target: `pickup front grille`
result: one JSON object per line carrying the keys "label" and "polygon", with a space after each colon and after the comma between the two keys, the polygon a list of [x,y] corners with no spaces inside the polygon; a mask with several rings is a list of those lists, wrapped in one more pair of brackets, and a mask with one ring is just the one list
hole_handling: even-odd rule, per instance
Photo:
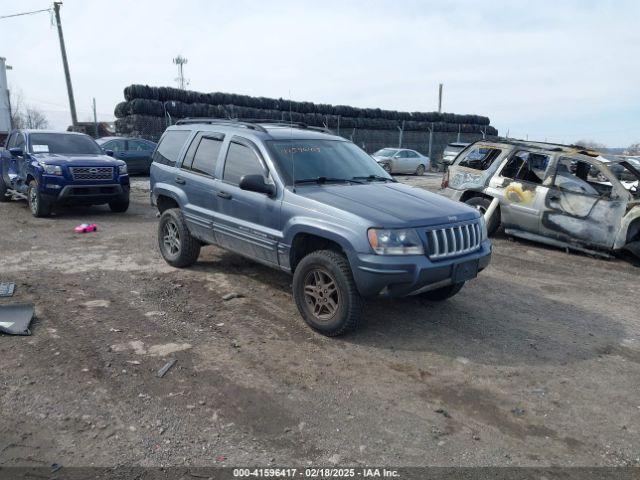
{"label": "pickup front grille", "polygon": [[481,228],[478,222],[461,224],[451,227],[427,230],[428,246],[428,257],[432,260],[440,260],[470,253],[480,248],[481,238]]}
{"label": "pickup front grille", "polygon": [[71,174],[74,180],[113,180],[113,167],[70,167]]}

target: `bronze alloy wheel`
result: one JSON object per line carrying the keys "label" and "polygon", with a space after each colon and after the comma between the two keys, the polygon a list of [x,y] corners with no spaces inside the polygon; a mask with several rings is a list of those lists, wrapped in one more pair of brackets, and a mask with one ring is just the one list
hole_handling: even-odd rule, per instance
{"label": "bronze alloy wheel", "polygon": [[340,306],[341,298],[340,292],[337,286],[336,281],[328,271],[322,268],[315,268],[307,273],[304,282],[304,299],[314,317],[321,322],[327,322],[331,321],[338,311]]}
{"label": "bronze alloy wheel", "polygon": [[173,220],[169,220],[164,224],[163,235],[163,243],[166,250],[170,255],[174,256],[179,254],[181,246],[179,230],[177,226]]}

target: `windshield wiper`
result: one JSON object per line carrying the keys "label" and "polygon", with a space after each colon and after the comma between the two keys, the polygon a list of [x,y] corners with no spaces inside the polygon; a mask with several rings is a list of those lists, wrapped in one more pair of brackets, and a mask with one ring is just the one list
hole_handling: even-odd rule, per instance
{"label": "windshield wiper", "polygon": [[398,182],[395,179],[377,175],[369,175],[367,176],[359,176],[353,177],[354,180],[365,179],[363,180],[372,181],[385,181]]}
{"label": "windshield wiper", "polygon": [[319,176],[320,177],[298,180],[295,181],[295,184],[302,184],[315,183],[319,184],[332,183],[364,183],[356,179],[334,178],[331,177]]}

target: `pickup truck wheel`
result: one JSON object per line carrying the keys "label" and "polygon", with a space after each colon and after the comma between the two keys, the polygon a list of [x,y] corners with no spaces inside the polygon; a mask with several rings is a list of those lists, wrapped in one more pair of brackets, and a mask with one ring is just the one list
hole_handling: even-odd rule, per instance
{"label": "pickup truck wheel", "polygon": [[49,201],[42,197],[41,193],[39,191],[37,182],[33,180],[29,183],[29,187],[27,195],[28,203],[31,212],[34,217],[46,217],[50,215],[51,211],[51,205]]}
{"label": "pickup truck wheel", "polygon": [[201,243],[190,234],[183,217],[179,209],[168,209],[163,212],[160,218],[158,229],[158,242],[161,254],[167,263],[178,268],[183,268],[192,265],[197,261],[201,247]]}
{"label": "pickup truck wheel", "polygon": [[462,288],[466,282],[462,282],[460,283],[456,283],[420,294],[420,297],[432,301],[442,301],[452,297],[458,293]]}
{"label": "pickup truck wheel", "polygon": [[8,202],[11,200],[11,196],[7,196],[7,188],[3,178],[1,174],[0,175],[0,202]]}
{"label": "pickup truck wheel", "polygon": [[129,199],[124,199],[126,200],[118,200],[110,202],[109,203],[109,207],[112,212],[117,213],[123,213],[127,211],[129,207]]}
{"label": "pickup truck wheel", "polygon": [[[483,197],[474,197],[465,201],[466,204],[475,208],[483,215],[485,214],[491,204],[491,200]],[[487,232],[489,236],[493,236],[499,228],[500,224],[500,210],[498,206],[494,212],[491,218],[487,223]]]}
{"label": "pickup truck wheel", "polygon": [[355,284],[349,263],[346,257],[338,252],[327,250],[311,252],[301,260],[295,271],[293,281],[293,292],[297,307],[306,323],[319,333],[329,336],[336,336],[341,335],[357,327],[361,317],[363,303]]}

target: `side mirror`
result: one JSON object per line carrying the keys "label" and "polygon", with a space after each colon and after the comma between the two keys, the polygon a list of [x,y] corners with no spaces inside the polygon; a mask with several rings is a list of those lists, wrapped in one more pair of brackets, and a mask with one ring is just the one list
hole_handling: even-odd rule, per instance
{"label": "side mirror", "polygon": [[114,155],[114,151],[112,150],[104,150],[105,154],[111,157],[115,156]]}
{"label": "side mirror", "polygon": [[22,157],[24,154],[24,152],[22,148],[18,147],[13,147],[15,148],[10,148],[9,150],[12,156],[17,157]]}
{"label": "side mirror", "polygon": [[273,196],[276,191],[274,185],[267,183],[265,177],[261,175],[246,175],[241,178],[239,185],[240,189],[248,191],[251,191],[265,194],[269,196]]}

